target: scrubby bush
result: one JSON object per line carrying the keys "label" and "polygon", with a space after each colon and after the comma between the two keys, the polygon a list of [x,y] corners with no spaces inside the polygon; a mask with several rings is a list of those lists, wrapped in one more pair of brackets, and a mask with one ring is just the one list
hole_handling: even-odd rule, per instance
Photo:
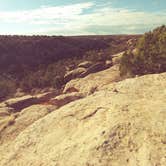
{"label": "scrubby bush", "polygon": [[20,88],[27,92],[30,92],[33,88],[37,88],[41,89],[43,88],[52,87],[58,89],[60,89],[63,85],[64,84],[63,77],[65,73],[66,69],[64,68],[66,67],[65,62],[67,63],[66,59],[55,63],[51,64],[47,66],[42,66],[36,71],[27,71],[25,75],[24,77],[23,75],[21,82],[20,80],[19,86]]}
{"label": "scrubby bush", "polygon": [[165,27],[164,25],[160,27],[155,29],[151,32],[145,33],[140,39],[137,44],[136,49],[136,51],[131,51],[125,52],[121,60],[120,68],[121,74],[121,75],[128,74],[140,75],[152,73],[158,73],[165,72],[166,70],[166,25]]}
{"label": "scrubby bush", "polygon": [[95,36],[73,37],[60,37],[52,36],[54,37],[44,36],[0,36],[0,74],[4,74],[8,77],[12,77],[16,83],[15,85],[13,81],[6,79],[3,82],[0,78],[0,99],[15,93],[15,89],[19,88],[25,92],[32,92],[33,89],[43,89],[52,88],[61,89],[66,82],[64,80],[64,76],[67,71],[75,69],[78,65],[80,63],[84,61],[91,61],[95,63],[99,61],[111,60],[111,55],[123,51],[127,48],[127,41],[132,38],[136,39],[140,36],[118,35],[113,36],[109,35],[107,36]]}
{"label": "scrubby bush", "polygon": [[105,51],[107,50],[93,51],[95,50],[91,51],[86,52],[86,53],[83,57],[83,58],[81,59],[86,60],[94,62],[102,61],[111,60],[112,59],[110,55],[111,50],[110,52]]}
{"label": "scrubby bush", "polygon": [[15,93],[16,89],[16,85],[14,81],[5,79],[1,77],[0,78],[0,101],[7,98],[8,97],[9,97],[13,94]]}

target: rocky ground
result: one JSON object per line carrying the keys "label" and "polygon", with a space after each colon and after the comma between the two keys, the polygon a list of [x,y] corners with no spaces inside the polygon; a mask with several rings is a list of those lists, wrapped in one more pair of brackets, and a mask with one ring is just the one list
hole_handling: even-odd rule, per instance
{"label": "rocky ground", "polygon": [[58,94],[54,91],[33,96],[25,96],[8,100],[0,104],[0,165],[5,166],[84,166],[165,166],[166,160],[166,73],[147,75],[139,77],[121,80],[118,67],[118,56],[114,56],[117,58],[113,60],[113,66],[102,71],[95,73],[89,74],[82,78],[77,78],[68,82],[64,89],[63,94]]}

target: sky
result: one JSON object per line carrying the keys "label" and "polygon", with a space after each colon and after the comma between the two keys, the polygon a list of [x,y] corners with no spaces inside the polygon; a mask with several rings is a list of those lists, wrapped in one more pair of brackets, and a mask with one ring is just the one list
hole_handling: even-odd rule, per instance
{"label": "sky", "polygon": [[0,34],[3,35],[61,35],[69,36],[80,35],[98,35],[121,34],[140,34],[153,29],[154,28],[161,25],[166,24],[166,0],[0,0]]}

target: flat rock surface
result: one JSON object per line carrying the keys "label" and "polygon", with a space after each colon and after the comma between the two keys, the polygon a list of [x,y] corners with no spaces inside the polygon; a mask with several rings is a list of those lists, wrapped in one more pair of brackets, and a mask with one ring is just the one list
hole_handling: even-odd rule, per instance
{"label": "flat rock surface", "polygon": [[[6,125],[4,130],[0,132],[0,143],[7,141],[10,141],[17,137],[19,134],[21,132],[28,126],[32,124],[34,122],[43,117],[49,113],[56,109],[57,108],[51,105],[41,105],[37,104],[39,105],[33,105],[24,109],[19,113],[17,113],[17,116],[14,116],[14,121],[12,125],[9,124],[13,115],[7,115],[6,114],[5,119],[6,117],[5,122]],[[0,118],[1,120],[1,115]],[[4,120],[4,117],[3,118]]]}
{"label": "flat rock surface", "polygon": [[127,79],[121,82],[109,84],[109,82],[103,85],[98,92],[79,100],[68,104],[42,118],[26,128],[14,139],[7,144],[4,143],[0,144],[0,165],[5,166],[58,166],[165,166],[166,160],[166,91],[166,73],[158,74],[148,75],[132,79]]}

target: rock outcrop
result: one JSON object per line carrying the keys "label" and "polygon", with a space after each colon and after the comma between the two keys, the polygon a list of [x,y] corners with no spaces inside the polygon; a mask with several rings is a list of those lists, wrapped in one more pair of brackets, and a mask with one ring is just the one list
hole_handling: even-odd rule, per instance
{"label": "rock outcrop", "polygon": [[80,77],[84,77],[92,73],[95,73],[100,71],[106,69],[105,63],[103,62],[98,62],[92,65],[84,72],[80,74]]}
{"label": "rock outcrop", "polygon": [[[37,120],[43,117],[49,113],[56,109],[56,107],[52,105],[33,105],[24,109],[19,113],[15,117],[13,114],[9,114],[9,112],[6,113],[6,117],[5,122],[7,123],[4,123],[5,127],[4,126],[3,130],[4,131],[0,130],[0,141],[1,143],[5,141],[10,141],[17,137],[21,131],[22,131],[27,128],[26,127],[30,125]],[[1,111],[0,113],[0,117],[3,118],[5,118],[1,116]],[[4,111],[6,111],[5,109]],[[12,126],[11,124],[12,122]]]}
{"label": "rock outcrop", "polygon": [[[161,74],[147,75],[118,82],[111,83],[111,81],[106,79],[104,84],[98,88],[99,90],[91,95],[68,104],[47,115],[25,128],[12,140],[6,143],[4,142],[0,144],[0,166],[13,166],[17,165],[36,166],[40,165],[45,166],[51,165],[56,166],[137,166],[165,166],[166,160],[166,120],[166,73]],[[106,71],[103,71],[98,78],[100,80]],[[89,76],[92,80],[97,78],[93,75]],[[28,111],[23,111],[25,115]],[[4,136],[2,132],[2,137]]]}
{"label": "rock outcrop", "polygon": [[71,90],[76,91],[83,93],[84,95],[88,95],[93,93],[94,91],[98,90],[105,85],[121,80],[119,69],[119,67],[120,66],[116,65],[110,68],[93,74],[89,74],[89,75],[83,78],[74,79],[67,83],[64,89],[64,93],[72,92],[73,91]]}
{"label": "rock outcrop", "polygon": [[37,98],[37,103],[47,102],[49,100],[54,97],[59,95],[59,92],[57,91],[50,91],[52,92],[47,92],[36,95],[35,96],[36,100]]}
{"label": "rock outcrop", "polygon": [[121,52],[121,53],[113,55],[112,56],[112,61],[113,65],[115,65],[119,64],[122,57],[124,53],[125,52]]}
{"label": "rock outcrop", "polygon": [[0,108],[3,108],[4,110],[5,106],[8,110],[10,107],[10,112],[14,113],[19,112],[23,109],[35,104],[39,104],[50,100],[52,98],[59,95],[59,92],[57,91],[53,91],[49,92],[41,93],[37,95],[27,95],[25,96],[12,98],[7,100],[2,103],[0,103]]}
{"label": "rock outcrop", "polygon": [[87,71],[86,70],[86,69],[82,67],[78,67],[80,68],[77,68],[73,70],[66,73],[64,77],[65,82],[67,82],[78,77],[80,77],[81,74]]}
{"label": "rock outcrop", "polygon": [[21,97],[19,97],[10,99],[4,102],[4,104],[8,107],[14,108],[13,109],[14,112],[18,112],[22,109],[29,106],[34,104],[37,103],[37,98],[33,96],[29,95]]}
{"label": "rock outcrop", "polygon": [[51,99],[48,103],[53,105],[57,107],[58,108],[65,105],[66,104],[67,104],[76,100],[80,99],[84,97],[84,95],[78,92],[72,92],[74,93],[63,94]]}
{"label": "rock outcrop", "polygon": [[64,77],[64,79],[66,83],[73,79],[80,78],[82,78],[90,74],[99,72],[100,71],[104,70],[112,66],[113,64],[111,60],[108,60],[104,61],[93,62],[89,61],[85,61],[79,64],[78,64],[77,68],[74,69],[70,71],[67,71],[67,72]]}
{"label": "rock outcrop", "polygon": [[78,63],[78,67],[89,68],[93,63],[90,61],[85,61],[79,64]]}
{"label": "rock outcrop", "polygon": [[0,107],[0,133],[8,126],[14,123],[15,117],[9,113],[13,110],[12,108],[4,107]]}

